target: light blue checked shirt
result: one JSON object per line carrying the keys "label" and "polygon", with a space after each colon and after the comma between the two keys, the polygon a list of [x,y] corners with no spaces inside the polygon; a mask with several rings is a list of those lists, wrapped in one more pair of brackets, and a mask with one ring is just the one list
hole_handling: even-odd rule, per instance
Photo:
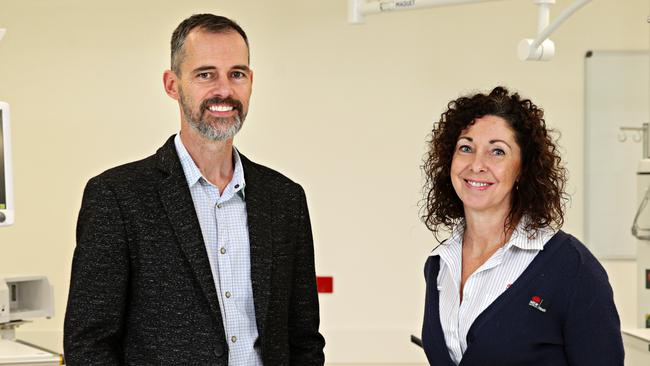
{"label": "light blue checked shirt", "polygon": [[229,348],[229,357],[228,364],[232,366],[263,366],[259,350],[254,348],[254,344],[258,337],[250,271],[250,248],[244,188],[245,184],[243,168],[237,150],[233,148],[234,173],[231,181],[220,196],[218,188],[205,179],[184,146],[180,138],[180,133],[175,136],[175,145],[191,194],[200,225],[210,263]]}

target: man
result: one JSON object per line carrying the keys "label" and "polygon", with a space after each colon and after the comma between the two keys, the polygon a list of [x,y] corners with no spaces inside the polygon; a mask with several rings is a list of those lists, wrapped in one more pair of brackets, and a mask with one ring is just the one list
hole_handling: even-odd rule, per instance
{"label": "man", "polygon": [[193,15],[181,23],[172,35],[172,68],[163,74],[166,93],[180,104],[181,134],[172,137],[151,157],[112,169],[90,180],[85,190],[77,228],[77,245],[74,256],[64,336],[67,365],[297,365],[324,365],[324,339],[318,332],[319,321],[311,230],[304,192],[300,186],[275,171],[252,162],[233,148],[233,137],[241,127],[247,113],[253,77],[246,34],[237,24],[226,18],[209,14]]}

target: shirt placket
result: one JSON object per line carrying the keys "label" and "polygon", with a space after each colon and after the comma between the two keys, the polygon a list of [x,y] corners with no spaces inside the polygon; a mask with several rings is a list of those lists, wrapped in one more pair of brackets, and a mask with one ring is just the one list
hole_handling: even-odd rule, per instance
{"label": "shirt placket", "polygon": [[228,314],[236,314],[236,304],[234,300],[235,295],[234,290],[233,271],[231,257],[232,246],[230,244],[230,234],[228,230],[227,219],[227,202],[223,201],[220,198],[215,205],[214,209],[217,225],[217,263],[219,275],[220,289],[220,297],[223,304],[227,338],[231,349],[238,348],[238,338],[241,333],[234,318],[226,315]]}
{"label": "shirt placket", "polygon": [[445,320],[449,326],[450,330],[450,334],[454,337],[452,341],[454,357],[460,359],[462,355],[460,336],[461,316],[460,311],[461,305],[459,297],[460,286],[459,281],[461,273],[460,266],[454,265],[454,263],[460,263],[451,258],[454,256],[460,256],[460,245],[458,248],[453,247],[450,252],[442,252],[440,256],[446,270],[447,281],[453,283],[452,289],[445,289],[445,291],[452,291],[451,297],[454,299],[451,310],[452,314]]}
{"label": "shirt placket", "polygon": [[456,336],[457,338],[458,351],[460,355],[464,354],[465,350],[463,346],[465,343],[462,339],[462,335],[466,333],[467,323],[473,307],[472,301],[474,301],[474,293],[473,289],[475,281],[475,277],[476,273],[473,273],[466,281],[463,287],[462,303],[460,300],[460,296],[456,296],[458,307],[457,323],[455,325]]}
{"label": "shirt placket", "polygon": [[[473,322],[469,319],[474,319],[480,314],[477,314],[482,305],[483,299],[479,294],[484,290],[486,278],[490,277],[488,272],[501,264],[503,260],[503,253],[504,249],[500,248],[481,266],[468,278],[464,286],[463,297],[463,301],[461,304],[459,315],[459,324],[464,326],[461,334],[467,334]],[[466,349],[462,349],[463,354]],[[461,331],[459,326],[459,332]]]}

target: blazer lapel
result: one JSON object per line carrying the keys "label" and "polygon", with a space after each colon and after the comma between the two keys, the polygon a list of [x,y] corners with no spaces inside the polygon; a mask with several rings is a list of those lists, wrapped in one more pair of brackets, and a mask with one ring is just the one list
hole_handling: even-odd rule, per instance
{"label": "blazer lapel", "polygon": [[257,327],[260,336],[264,334],[265,323],[270,293],[271,270],[272,264],[272,228],[270,224],[273,213],[273,207],[269,192],[265,190],[264,173],[253,163],[240,153],[246,183],[245,190],[245,195],[250,245],[251,277]]}
{"label": "blazer lapel", "polygon": [[175,149],[173,135],[158,151],[156,155],[158,159],[158,168],[170,174],[160,182],[159,191],[162,202],[183,252],[187,259],[217,321],[224,338],[223,323],[213,278],[200,226],[186,179]]}

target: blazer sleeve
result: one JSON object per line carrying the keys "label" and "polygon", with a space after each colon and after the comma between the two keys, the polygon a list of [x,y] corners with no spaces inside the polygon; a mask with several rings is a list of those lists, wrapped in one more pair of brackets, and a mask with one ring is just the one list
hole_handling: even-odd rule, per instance
{"label": "blazer sleeve", "polygon": [[324,365],[324,355],[323,350],[325,343],[323,336],[319,333],[319,308],[314,259],[314,253],[312,233],[307,205],[304,190],[299,186],[298,202],[299,200],[299,207],[296,226],[296,250],[294,267],[293,284],[290,303],[289,318],[290,365],[297,366]]}
{"label": "blazer sleeve", "polygon": [[67,366],[84,365],[120,365],[124,363],[121,346],[122,342],[129,273],[128,251],[124,224],[114,192],[98,178],[92,178],[85,189],[77,226],[77,243],[74,253],[69,294],[64,327],[64,349]]}
{"label": "blazer sleeve", "polygon": [[624,366],[624,352],[619,317],[613,299],[613,293],[604,269],[593,256],[589,255],[580,267],[573,290],[573,295],[568,310],[564,328],[565,350],[569,365],[574,366]]}

